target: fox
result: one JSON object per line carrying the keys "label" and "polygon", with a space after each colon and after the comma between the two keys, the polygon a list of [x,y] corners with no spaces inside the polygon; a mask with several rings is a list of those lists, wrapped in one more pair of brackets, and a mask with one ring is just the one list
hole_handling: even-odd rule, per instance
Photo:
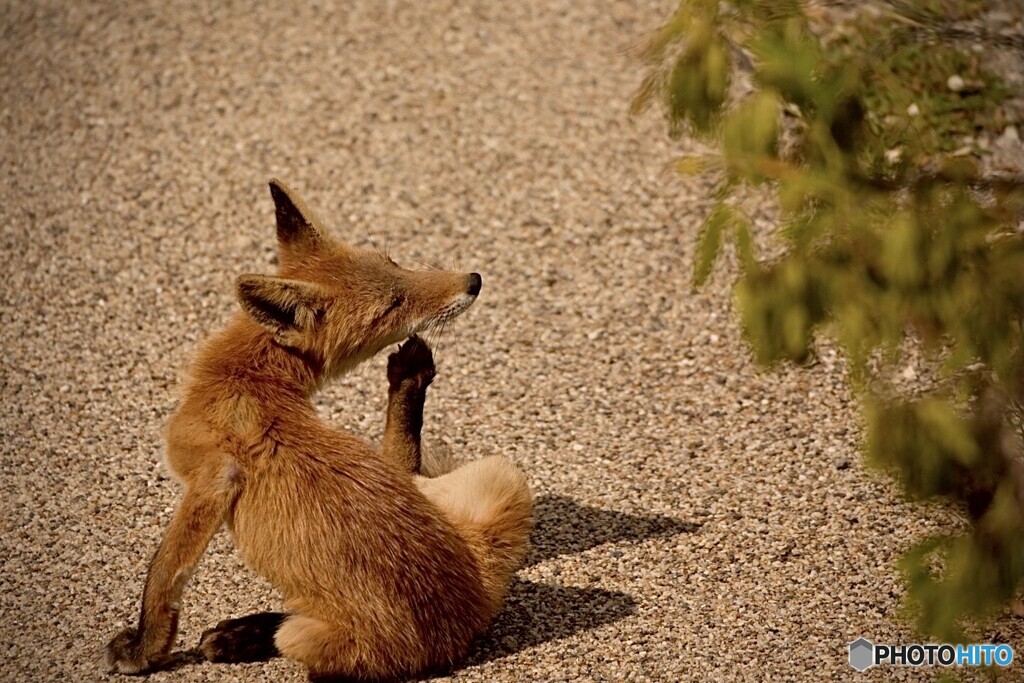
{"label": "fox", "polygon": [[[137,626],[119,631],[105,650],[112,672],[143,675],[168,664],[176,638],[183,591],[213,536],[226,524],[243,561],[282,595],[285,609],[223,620],[202,634],[197,651],[211,662],[253,662],[280,655],[305,665],[310,680],[396,680],[457,665],[499,611],[514,574],[526,560],[532,523],[532,498],[525,474],[507,458],[496,454],[437,471],[437,461],[425,458],[421,438],[426,391],[437,374],[432,351],[420,333],[440,329],[475,303],[483,283],[479,273],[404,269],[383,252],[350,246],[332,236],[296,193],[274,178],[269,185],[275,209],[278,262],[277,275],[243,274],[235,280],[239,309],[226,327],[204,344],[191,365],[180,402],[167,426],[165,461],[184,489],[147,571]],[[326,383],[395,344],[387,362],[388,397],[381,445],[333,427],[319,417],[311,398]]]}

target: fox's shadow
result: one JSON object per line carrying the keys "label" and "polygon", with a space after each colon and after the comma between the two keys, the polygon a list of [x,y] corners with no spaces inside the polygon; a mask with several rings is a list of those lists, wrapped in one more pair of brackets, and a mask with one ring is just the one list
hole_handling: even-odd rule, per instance
{"label": "fox's shadow", "polygon": [[593,588],[568,587],[516,579],[511,585],[504,607],[486,632],[478,638],[467,659],[459,668],[481,664],[508,656],[537,645],[571,636],[627,617],[635,611],[635,600],[626,593]]}
{"label": "fox's shadow", "polygon": [[[504,607],[486,633],[480,637],[465,664],[472,665],[495,660],[543,643],[568,637],[627,617],[635,611],[636,601],[627,593],[600,589],[561,586],[518,579],[512,584]],[[582,506],[566,495],[545,495],[537,498],[534,507],[535,527],[532,536],[532,550],[525,563],[529,566],[564,555],[580,553],[602,544],[623,541],[637,541],[692,532],[699,528],[699,524],[661,515],[637,515]]]}
{"label": "fox's shadow", "polygon": [[534,515],[535,525],[531,540],[531,552],[526,561],[527,566],[564,555],[581,553],[599,545],[624,541],[638,541],[693,532],[700,528],[700,524],[663,515],[637,515],[616,511],[610,511],[580,505],[570,497],[561,495],[545,495],[537,498],[534,503]]}

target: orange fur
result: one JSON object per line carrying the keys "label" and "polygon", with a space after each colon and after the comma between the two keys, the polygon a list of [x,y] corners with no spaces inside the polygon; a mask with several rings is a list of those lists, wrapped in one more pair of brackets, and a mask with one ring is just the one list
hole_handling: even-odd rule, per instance
{"label": "orange fur", "polygon": [[433,480],[419,476],[419,426],[413,422],[433,372],[428,349],[429,375],[402,374],[398,365],[392,380],[385,449],[378,449],[353,434],[334,430],[320,420],[309,398],[323,382],[415,333],[459,314],[475,300],[480,276],[440,271],[408,271],[375,252],[350,248],[331,239],[298,198],[281,184],[271,181],[277,211],[280,269],[277,277],[246,275],[237,280],[242,311],[204,347],[192,371],[183,402],[168,426],[167,464],[184,483],[185,494],[164,536],[147,576],[139,627],[117,634],[107,648],[112,667],[126,673],[146,671],[164,662],[174,642],[181,590],[215,531],[226,521],[247,564],[281,590],[290,613],[274,636],[278,651],[305,664],[312,673],[371,679],[398,677],[457,662],[498,610],[513,573],[525,557],[531,520],[531,500],[524,476],[503,457],[478,460]]}

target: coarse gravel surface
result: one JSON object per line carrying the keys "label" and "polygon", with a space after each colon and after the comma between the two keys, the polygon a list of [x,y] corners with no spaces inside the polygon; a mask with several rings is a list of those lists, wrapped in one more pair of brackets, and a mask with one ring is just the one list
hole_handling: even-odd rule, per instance
{"label": "coarse gravel surface", "polygon": [[[180,492],[161,464],[162,434],[182,371],[198,343],[234,312],[233,281],[241,273],[273,270],[273,216],[266,181],[275,175],[297,189],[339,235],[358,245],[385,244],[399,263],[451,262],[484,274],[483,295],[441,344],[438,376],[427,403],[426,437],[465,457],[504,453],[526,469],[537,498],[536,548],[512,588],[506,607],[452,681],[681,681],[848,680],[847,643],[862,635],[876,642],[915,642],[899,608],[904,588],[894,567],[915,539],[963,524],[951,509],[904,502],[894,482],[860,464],[857,406],[844,385],[842,359],[824,343],[814,367],[760,371],[743,345],[730,301],[727,263],[700,293],[690,287],[695,230],[710,204],[707,187],[664,172],[673,150],[656,115],[630,121],[627,103],[643,72],[626,51],[671,9],[673,2],[321,2],[299,3],[0,0],[0,235],[2,242],[0,469],[0,681],[106,681],[102,650],[110,635],[135,620],[145,570]],[[280,606],[274,590],[243,566],[222,530],[186,591],[177,648],[187,651],[216,620]],[[328,387],[319,402],[326,419],[374,438],[382,435],[386,390],[383,357]],[[301,667],[284,660],[241,666],[196,663],[183,656],[176,669],[153,674],[150,681],[302,681]],[[1018,660],[1006,681],[1023,675],[1024,621],[1005,615],[984,637],[1016,645]],[[889,668],[856,677],[867,681],[933,679],[937,671]],[[754,206],[761,227],[770,226],[771,211]]]}

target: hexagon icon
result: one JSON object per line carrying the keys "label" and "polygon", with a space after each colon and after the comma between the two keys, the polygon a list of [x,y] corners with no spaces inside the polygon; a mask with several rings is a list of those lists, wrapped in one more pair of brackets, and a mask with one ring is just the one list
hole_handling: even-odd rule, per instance
{"label": "hexagon icon", "polygon": [[862,672],[873,666],[873,644],[865,638],[861,637],[849,644],[849,662],[852,667],[858,671]]}

